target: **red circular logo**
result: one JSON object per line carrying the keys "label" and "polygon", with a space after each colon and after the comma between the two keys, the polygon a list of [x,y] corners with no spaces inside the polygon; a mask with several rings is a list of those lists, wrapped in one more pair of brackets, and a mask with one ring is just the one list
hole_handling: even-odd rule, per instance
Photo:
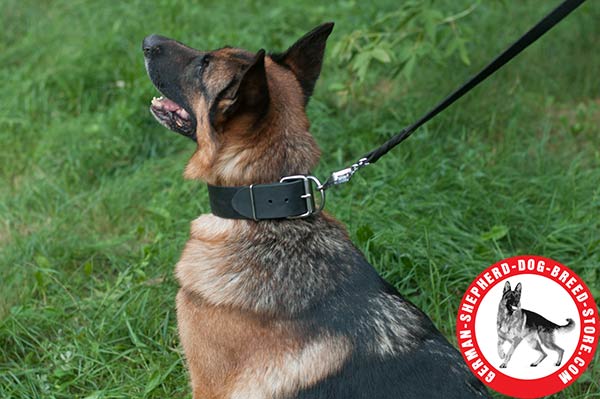
{"label": "red circular logo", "polygon": [[539,398],[561,391],[579,378],[592,361],[598,342],[600,330],[600,321],[596,304],[588,287],[572,270],[554,260],[538,256],[523,255],[505,259],[487,268],[471,284],[462,299],[457,316],[457,336],[459,348],[468,366],[481,381],[492,389],[503,394],[519,398]]}

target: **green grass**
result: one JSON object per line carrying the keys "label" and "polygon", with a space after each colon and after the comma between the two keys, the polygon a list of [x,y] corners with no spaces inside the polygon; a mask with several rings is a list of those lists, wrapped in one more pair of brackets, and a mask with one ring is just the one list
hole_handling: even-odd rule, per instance
{"label": "green grass", "polygon": [[[174,297],[177,287],[171,271],[187,238],[190,220],[209,209],[204,185],[182,180],[181,171],[194,145],[154,123],[146,108],[155,93],[145,74],[140,48],[141,38],[156,31],[203,49],[230,44],[253,49],[282,50],[303,33],[324,20],[337,22],[330,43],[359,27],[368,27],[375,15],[395,8],[395,2],[280,2],[266,5],[256,0],[235,6],[227,2],[208,1],[202,6],[180,1],[129,2],[4,0],[0,20],[0,80],[3,84],[0,122],[0,398],[191,398],[175,328]],[[348,186],[330,192],[328,210],[346,224],[354,240],[383,275],[426,312],[449,337],[453,336],[455,315],[462,292],[480,270],[503,257],[532,253],[554,258],[576,270],[600,299],[600,95],[598,38],[600,34],[600,5],[592,0],[507,67],[428,125],[374,166],[365,169]],[[365,82],[343,107],[332,86],[347,76],[347,68],[326,57],[323,75],[309,108],[313,132],[325,153],[315,174],[322,176],[353,161],[418,116],[518,36],[557,2],[484,3],[460,23],[476,31],[467,47],[473,65],[466,66],[453,57],[444,65],[424,60],[415,70],[413,80],[389,79],[389,65],[371,67]],[[600,366],[597,361],[579,381],[555,398],[600,398]],[[442,9],[456,11],[468,1],[437,3]]]}

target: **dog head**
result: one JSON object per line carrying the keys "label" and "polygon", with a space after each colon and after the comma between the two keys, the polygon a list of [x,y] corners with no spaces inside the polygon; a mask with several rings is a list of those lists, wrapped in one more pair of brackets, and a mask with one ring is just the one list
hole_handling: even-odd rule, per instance
{"label": "dog head", "polygon": [[163,96],[152,100],[151,111],[160,124],[197,142],[197,149],[188,163],[184,175],[188,178],[197,178],[216,185],[244,185],[274,182],[287,175],[308,174],[319,158],[319,149],[308,131],[309,125],[305,109],[320,73],[327,38],[333,29],[333,23],[325,23],[302,37],[285,52],[278,54],[266,54],[263,49],[255,53],[236,48],[226,47],[212,51],[200,51],[168,38],[152,34],[144,39],[143,46],[146,68],[151,81]]}
{"label": "dog head", "polygon": [[521,308],[521,295],[522,287],[521,282],[517,284],[514,290],[511,290],[510,282],[506,281],[504,288],[501,304],[506,307],[509,313],[511,313]]}

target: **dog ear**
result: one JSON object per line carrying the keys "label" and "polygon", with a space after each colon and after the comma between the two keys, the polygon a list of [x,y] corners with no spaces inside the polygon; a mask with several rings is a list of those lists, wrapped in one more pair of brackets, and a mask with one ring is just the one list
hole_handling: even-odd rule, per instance
{"label": "dog ear", "polygon": [[294,73],[302,88],[306,105],[312,93],[321,70],[324,53],[327,39],[333,29],[334,23],[328,22],[317,27],[302,37],[286,51],[283,53],[269,55],[273,61],[288,68]]}
{"label": "dog ear", "polygon": [[228,119],[239,110],[250,111],[261,114],[265,112],[269,102],[269,93],[264,60],[266,52],[262,49],[257,52],[253,61],[246,69],[238,80],[233,82],[235,84],[225,89],[218,95],[211,108],[210,115],[210,121],[213,126],[218,126]]}
{"label": "dog ear", "polygon": [[236,95],[238,104],[262,110],[268,104],[269,98],[269,93],[265,65],[265,50],[261,49],[257,53],[253,62],[248,68],[241,79]]}
{"label": "dog ear", "polygon": [[509,281],[507,281],[504,286],[503,293],[504,294],[505,294],[509,291],[511,290],[511,286]]}
{"label": "dog ear", "polygon": [[515,292],[518,296],[519,297],[520,297],[522,289],[522,287],[521,283],[518,283],[515,288]]}

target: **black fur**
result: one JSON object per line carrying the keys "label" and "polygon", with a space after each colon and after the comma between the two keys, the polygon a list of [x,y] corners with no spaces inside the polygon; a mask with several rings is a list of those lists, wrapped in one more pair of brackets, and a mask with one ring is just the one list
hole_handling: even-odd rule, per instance
{"label": "black fur", "polygon": [[538,330],[542,332],[550,332],[558,329],[563,327],[530,310],[523,309],[522,310],[526,317],[526,327],[529,328]]}
{"label": "black fur", "polygon": [[[343,254],[339,253],[322,261],[333,264],[353,264],[345,284],[326,296],[306,312],[305,329],[310,334],[318,335],[326,332],[330,334],[351,337],[354,349],[352,356],[339,372],[313,387],[302,391],[292,398],[307,399],[341,398],[348,399],[462,399],[489,398],[485,387],[468,369],[459,353],[443,336],[424,313],[400,295],[395,288],[380,277],[375,270],[365,259],[358,249],[353,248]],[[384,355],[373,353],[372,346],[379,341],[374,327],[379,309],[369,300],[381,294],[393,297],[394,304],[392,312],[404,320],[406,332],[400,337],[390,333],[394,353]],[[384,319],[388,316],[378,316]],[[401,350],[403,346],[409,347]]]}
{"label": "black fur", "polygon": [[419,348],[400,357],[386,359],[362,356],[357,356],[350,360],[338,374],[310,388],[300,392],[294,399],[322,399],[329,398],[362,399],[473,399],[489,398],[481,383],[467,371],[456,373],[452,372],[448,364],[448,360],[458,363],[462,360],[457,352],[449,350],[447,341],[433,332],[430,337],[426,337]]}

